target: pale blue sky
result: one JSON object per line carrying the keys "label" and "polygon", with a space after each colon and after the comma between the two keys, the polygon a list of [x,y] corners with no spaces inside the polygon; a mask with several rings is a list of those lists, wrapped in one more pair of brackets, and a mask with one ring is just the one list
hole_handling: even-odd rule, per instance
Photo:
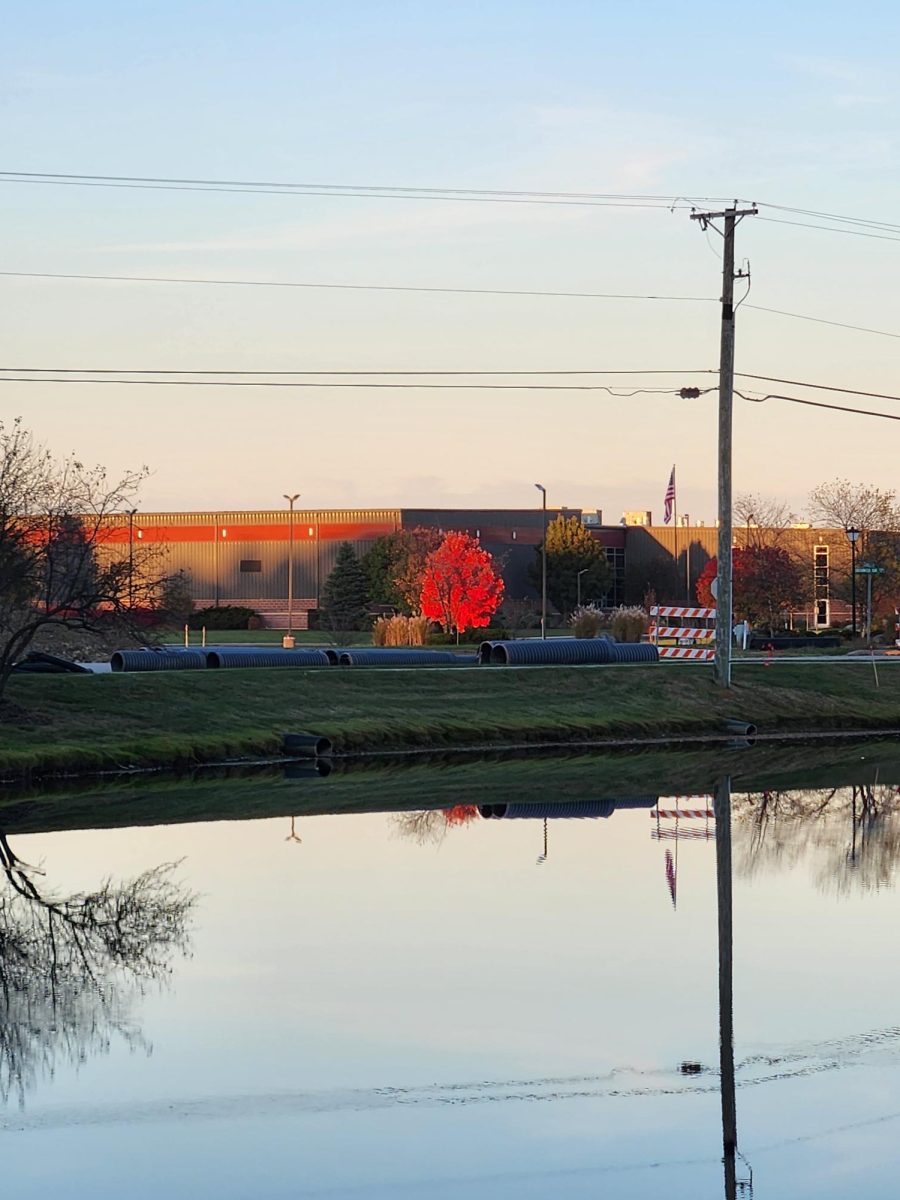
{"label": "pale blue sky", "polygon": [[[897,221],[899,14],[891,4],[763,4],[727,11],[716,5],[577,3],[298,3],[35,4],[10,11],[5,24],[0,142],[5,170],[731,196]],[[21,414],[52,447],[120,467],[146,461],[153,469],[142,507],[271,507],[290,489],[314,507],[441,503],[531,505],[535,478],[548,484],[551,502],[600,507],[614,520],[624,507],[659,510],[672,459],[679,461],[680,509],[711,519],[715,484],[715,402],[575,393],[82,388],[5,385],[3,415]],[[449,286],[719,295],[719,251],[682,212],[52,187],[1,183],[2,269]],[[718,359],[716,305],[535,298],[292,291],[3,279],[2,361],[11,365],[306,369],[712,368]],[[753,264],[752,303],[900,332],[895,276],[900,245],[752,220],[741,226],[738,252]],[[782,494],[799,507],[810,486],[838,473],[892,487],[895,425],[771,403],[737,408],[735,431],[735,487]],[[738,321],[738,368],[898,393],[897,341],[743,310]]]}

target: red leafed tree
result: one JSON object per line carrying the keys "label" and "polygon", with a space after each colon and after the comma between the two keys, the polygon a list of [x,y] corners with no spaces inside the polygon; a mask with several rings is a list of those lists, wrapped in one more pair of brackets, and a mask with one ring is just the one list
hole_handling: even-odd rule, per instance
{"label": "red leafed tree", "polygon": [[717,574],[717,557],[712,557],[706,564],[696,581],[695,587],[698,606],[715,608],[715,600],[712,595],[711,585]]}
{"label": "red leafed tree", "polygon": [[[759,545],[743,550],[735,549],[732,554],[734,614],[744,616],[753,624],[767,626],[769,633],[774,633],[786,611],[803,605],[809,598],[809,584],[802,569],[784,548]],[[717,559],[712,557],[699,577],[696,586],[698,603],[712,607],[716,607],[709,586],[717,571]]]}
{"label": "red leafed tree", "polygon": [[439,546],[427,556],[422,580],[421,609],[423,615],[441,623],[446,633],[487,626],[503,598],[504,582],[494,569],[492,556],[481,547],[477,540],[462,532],[449,532]]}
{"label": "red leafed tree", "polygon": [[478,817],[478,810],[477,806],[471,805],[457,805],[447,810],[444,810],[444,818],[447,826],[460,826],[465,825]]}

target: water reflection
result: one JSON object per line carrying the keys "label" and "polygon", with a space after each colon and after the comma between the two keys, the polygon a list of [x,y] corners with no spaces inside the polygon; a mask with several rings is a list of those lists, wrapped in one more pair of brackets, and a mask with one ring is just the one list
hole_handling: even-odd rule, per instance
{"label": "water reflection", "polygon": [[788,869],[807,863],[820,890],[843,897],[855,889],[872,892],[893,885],[900,856],[900,790],[894,785],[868,784],[833,789],[766,791],[736,797],[735,809],[738,868],[742,875],[750,877]]}
{"label": "water reflection", "polygon": [[148,985],[166,980],[173,957],[188,950],[188,925],[195,898],[174,877],[175,864],[164,864],[118,884],[106,879],[91,891],[63,896],[54,893],[40,869],[22,861],[0,832],[0,868],[4,881],[0,888],[0,1102],[15,1098],[22,1108],[26,1095],[43,1078],[51,1078],[58,1063],[80,1064],[92,1055],[106,1053],[117,1036],[131,1047],[147,1046],[131,1012],[134,1000]]}
{"label": "water reflection", "polygon": [[[235,1182],[231,1195],[274,1194],[245,1184],[260,1163],[289,1191],[299,1146],[312,1190],[381,1199],[399,1194],[401,1168],[391,1159],[381,1191],[367,1177],[379,1174],[387,1138],[417,1148],[404,1156],[410,1196],[589,1195],[605,1174],[618,1172],[617,1196],[753,1196],[755,1167],[765,1194],[841,1196],[834,1189],[812,1192],[799,1177],[814,1152],[838,1175],[831,1135],[839,1136],[844,1112],[882,1121],[900,1056],[900,1028],[889,1028],[897,975],[881,949],[890,936],[890,902],[869,894],[897,883],[900,799],[895,788],[859,771],[839,778],[848,786],[814,790],[791,761],[779,774],[756,762],[733,777],[724,759],[644,771],[638,758],[454,763],[398,770],[337,765],[328,778],[205,781],[192,793],[181,783],[124,797],[144,824],[158,823],[160,810],[197,825],[172,826],[145,862],[190,852],[204,904],[201,977],[181,983],[172,1032],[152,1025],[157,1052],[138,1103],[120,1105],[115,1087],[93,1107],[90,1080],[67,1111],[64,1126],[175,1124],[172,1094],[157,1095],[159,1080],[184,1072],[173,1089],[178,1122],[191,1146],[208,1145],[201,1122],[233,1122],[213,1131]],[[141,1040],[127,1010],[135,990],[127,969],[111,969],[98,1019],[95,988],[79,975],[63,1008],[85,1003],[80,1049],[58,1041],[37,956],[35,998],[10,998],[6,908],[0,906],[4,1013],[19,1039],[36,1033],[54,1048],[46,1063],[34,1054],[30,1080],[6,1091],[21,1098],[42,1073],[96,1051],[84,1030]],[[20,804],[12,817],[19,829],[123,819],[118,805],[87,795],[80,807]],[[10,900],[36,899],[11,887],[25,877],[41,895],[44,880],[2,841]],[[301,851],[271,855],[273,841],[316,843],[312,860]],[[63,1127],[57,1105],[40,1126],[48,1139]],[[809,903],[810,882],[842,901]],[[234,901],[235,863],[252,886]],[[225,825],[227,817],[268,816],[278,820]],[[532,949],[539,939],[547,970],[535,971]],[[737,889],[738,947],[733,946],[732,894]],[[39,1128],[33,1104],[20,1129]]]}

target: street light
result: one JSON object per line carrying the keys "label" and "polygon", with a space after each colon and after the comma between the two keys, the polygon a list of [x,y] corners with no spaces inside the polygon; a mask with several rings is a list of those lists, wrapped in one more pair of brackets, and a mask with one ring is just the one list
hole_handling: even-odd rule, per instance
{"label": "street light", "polygon": [[541,483],[537,483],[533,486],[542,493],[542,582],[541,605],[541,638],[546,639],[547,593],[547,549],[546,545],[547,527],[546,489]]}
{"label": "street light", "polygon": [[289,521],[289,547],[288,570],[288,631],[286,636],[283,640],[283,644],[287,649],[293,646],[293,577],[294,569],[293,557],[294,541],[294,505],[300,494],[282,494],[289,503],[290,514]]}
{"label": "street light", "polygon": [[850,543],[851,551],[851,592],[852,622],[851,626],[852,636],[855,640],[857,633],[856,582],[856,544],[860,537],[860,530],[854,527],[850,527],[845,532]]}
{"label": "street light", "polygon": [[583,568],[577,572],[576,583],[577,581],[577,607],[580,608],[581,604],[581,576],[587,572],[590,568]]}
{"label": "street light", "polygon": [[133,609],[134,601],[134,518],[138,509],[127,510],[128,522],[128,552],[129,556],[128,579],[128,606],[130,612]]}

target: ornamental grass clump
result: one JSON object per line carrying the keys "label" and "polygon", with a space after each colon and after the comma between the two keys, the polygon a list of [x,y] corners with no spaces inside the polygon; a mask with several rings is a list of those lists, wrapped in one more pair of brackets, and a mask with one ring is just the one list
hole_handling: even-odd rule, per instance
{"label": "ornamental grass clump", "polygon": [[603,619],[602,610],[594,605],[582,605],[575,609],[570,619],[570,624],[576,638],[585,639],[596,638],[600,630]]}
{"label": "ornamental grass clump", "polygon": [[372,631],[373,645],[383,647],[424,646],[429,622],[427,618],[420,616],[409,616],[398,614],[391,617],[380,617],[374,623]]}
{"label": "ornamental grass clump", "polygon": [[611,622],[612,633],[617,642],[639,642],[648,629],[648,618],[643,608],[639,606],[619,606],[613,614]]}

